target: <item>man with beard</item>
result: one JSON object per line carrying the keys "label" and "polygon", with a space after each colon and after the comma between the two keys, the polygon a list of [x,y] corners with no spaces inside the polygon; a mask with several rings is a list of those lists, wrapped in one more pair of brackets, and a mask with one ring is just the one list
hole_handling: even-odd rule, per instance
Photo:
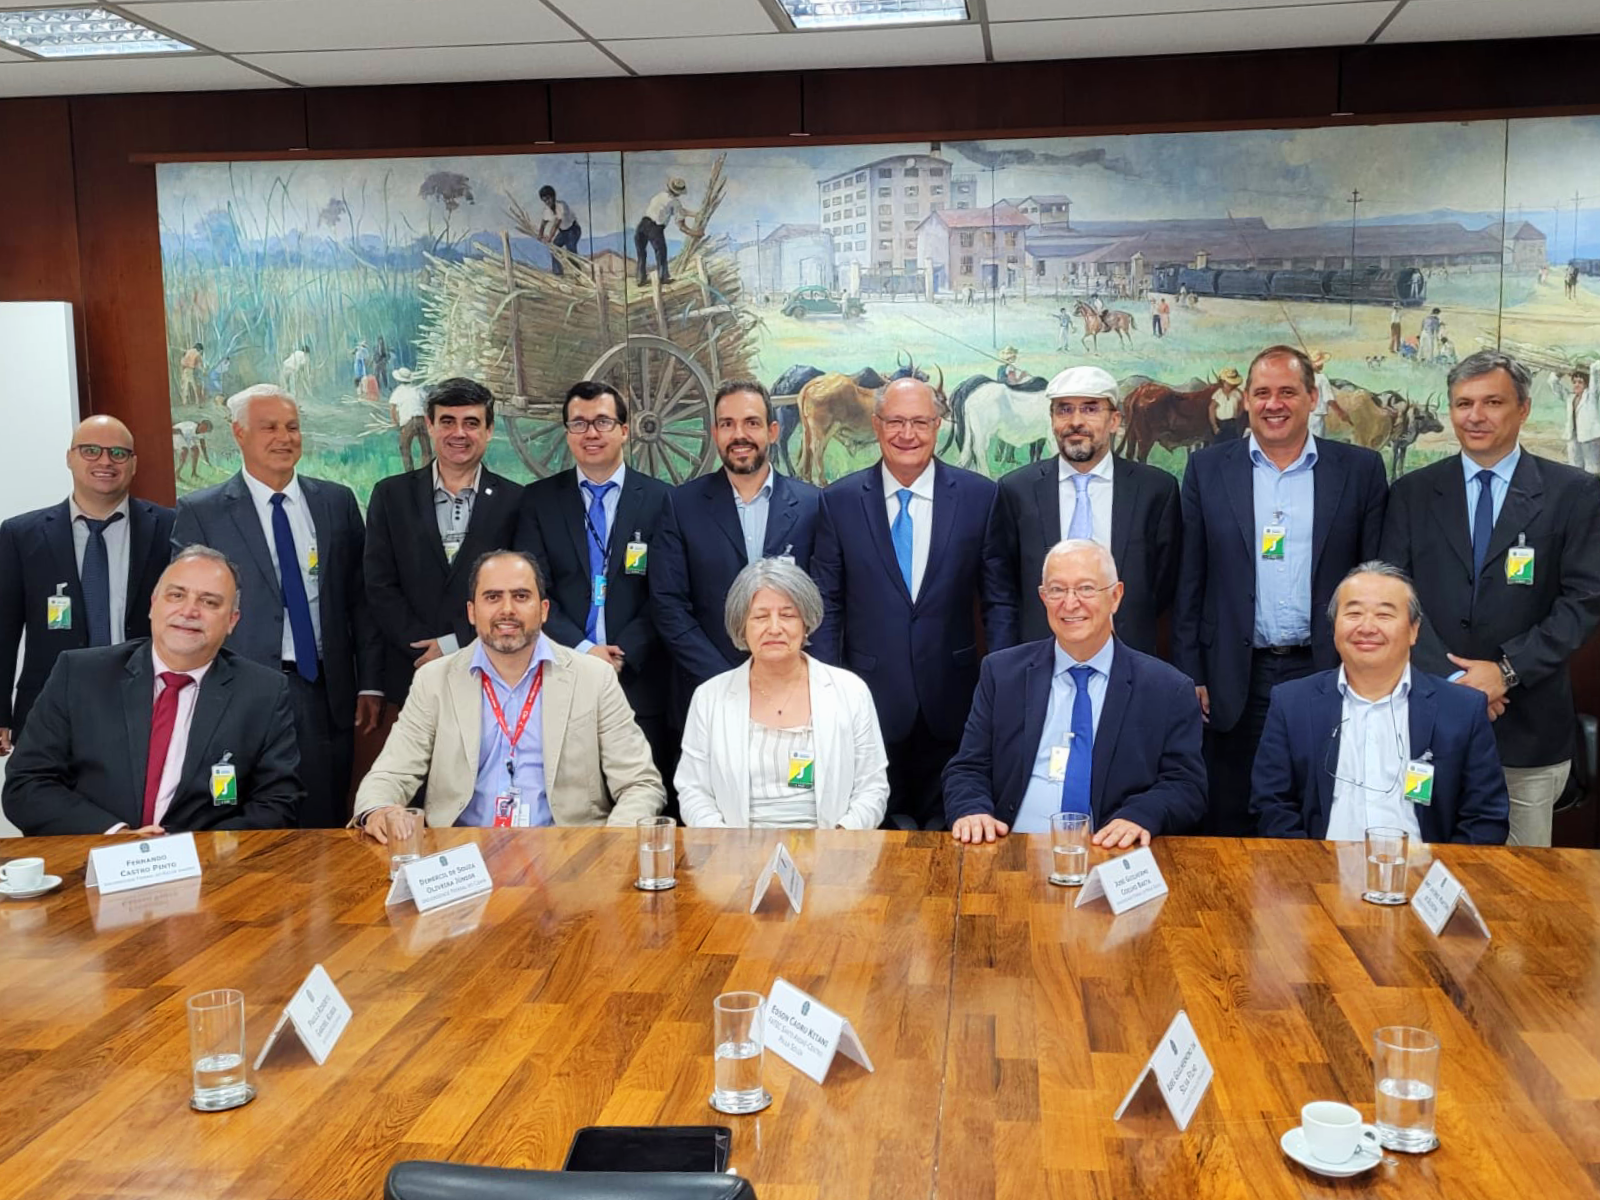
{"label": "man with beard", "polygon": [[725,469],[675,487],[663,512],[652,557],[656,577],[652,589],[654,622],[678,667],[677,711],[684,714],[694,687],[742,663],[746,656],[735,648],[725,629],[724,603],[733,580],[746,565],[765,557],[781,557],[808,571],[821,494],[815,486],[774,472],[767,459],[780,432],[767,388],[754,380],[729,380],[718,387],[714,402],[714,438]]}
{"label": "man with beard", "polygon": [[1058,373],[1046,387],[1052,431],[1060,453],[1056,459],[1019,468],[1001,480],[985,538],[985,585],[993,600],[987,622],[990,651],[1050,637],[1047,614],[1036,593],[1047,550],[1065,538],[1092,540],[1110,549],[1126,591],[1115,621],[1117,638],[1142,653],[1157,653],[1157,621],[1174,599],[1180,544],[1180,508],[1177,481],[1161,469],[1113,456],[1110,445],[1120,425],[1116,380],[1102,368],[1078,365]]}
{"label": "man with beard", "polygon": [[550,608],[536,560],[520,551],[496,550],[481,556],[472,567],[467,614],[478,635],[473,643],[417,671],[409,698],[373,767],[358,789],[352,823],[384,845],[408,822],[407,805],[426,781],[426,823],[433,827],[530,827],[560,825],[631,825],[662,812],[665,790],[614,670],[598,658],[555,644],[541,632]]}

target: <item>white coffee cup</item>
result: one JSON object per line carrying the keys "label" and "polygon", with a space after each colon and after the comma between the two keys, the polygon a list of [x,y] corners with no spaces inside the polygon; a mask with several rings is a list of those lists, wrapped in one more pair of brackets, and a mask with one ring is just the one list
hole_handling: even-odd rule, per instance
{"label": "white coffee cup", "polygon": [[14,859],[0,867],[0,881],[8,891],[23,891],[32,890],[42,886],[44,878],[44,861],[41,857]]}
{"label": "white coffee cup", "polygon": [[1312,1156],[1323,1162],[1334,1164],[1347,1162],[1355,1152],[1362,1136],[1363,1126],[1361,1112],[1350,1105],[1332,1101],[1316,1101],[1304,1105],[1301,1111],[1303,1136]]}

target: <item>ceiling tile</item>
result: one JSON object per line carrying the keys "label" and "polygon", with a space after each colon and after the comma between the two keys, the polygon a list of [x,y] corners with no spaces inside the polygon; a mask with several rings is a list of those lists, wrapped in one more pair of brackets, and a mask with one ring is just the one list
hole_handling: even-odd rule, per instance
{"label": "ceiling tile", "polygon": [[1351,3],[1254,10],[1249,12],[1194,12],[1177,17],[1158,15],[999,23],[991,24],[991,40],[997,61],[1194,53],[1363,43],[1393,8],[1393,0],[1359,0]]}
{"label": "ceiling tile", "polygon": [[664,38],[703,35],[729,35],[772,32],[777,28],[758,0],[649,0],[648,4],[635,0],[550,0],[560,10],[595,39]]}
{"label": "ceiling tile", "polygon": [[51,62],[32,62],[0,65],[0,96],[35,96],[104,93],[270,88],[282,87],[277,81],[224,58],[206,55],[191,55],[118,60],[99,59]]}
{"label": "ceiling tile", "polygon": [[1590,0],[1519,0],[1515,4],[1502,0],[1411,0],[1379,38],[1380,42],[1400,42],[1565,36],[1600,33],[1600,5]]}
{"label": "ceiling tile", "polygon": [[[1235,10],[1295,6],[1295,0],[1120,0],[1112,14],[1104,0],[987,0],[987,12],[991,22],[1006,22],[1022,20],[1184,13],[1211,10]],[[1300,5],[1311,6],[1349,2],[1349,0],[1299,0]],[[1236,18],[1245,21],[1253,19],[1252,13],[1240,12]]]}
{"label": "ceiling tile", "polygon": [[983,61],[982,32],[974,25],[839,32],[751,34],[745,35],[634,41],[607,41],[607,48],[637,71],[649,75],[700,72],[717,73],[753,71],[894,66]]}
{"label": "ceiling tile", "polygon": [[306,86],[326,86],[586,77],[624,74],[617,65],[587,42],[515,46],[445,47],[400,50],[296,52],[242,56],[245,60]]}

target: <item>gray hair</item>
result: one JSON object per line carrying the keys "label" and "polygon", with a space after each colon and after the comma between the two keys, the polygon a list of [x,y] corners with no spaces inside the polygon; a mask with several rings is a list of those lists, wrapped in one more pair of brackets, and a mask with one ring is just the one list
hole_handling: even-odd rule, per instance
{"label": "gray hair", "polygon": [[295,405],[298,413],[298,405],[294,398],[286,393],[278,384],[263,383],[248,387],[230,396],[226,403],[232,423],[238,425],[247,422],[249,408],[256,399],[279,398]]}
{"label": "gray hair", "polygon": [[1096,558],[1102,574],[1107,580],[1107,586],[1113,585],[1120,581],[1116,563],[1109,549],[1100,543],[1089,539],[1066,539],[1056,543],[1045,554],[1041,570],[1041,587],[1047,577],[1052,559],[1074,553],[1087,551],[1093,553]]}
{"label": "gray hair", "polygon": [[730,587],[725,602],[725,627],[730,639],[739,650],[748,651],[744,630],[756,593],[765,588],[775,590],[792,602],[798,610],[803,621],[807,638],[820,626],[823,618],[823,602],[819,589],[807,573],[792,562],[774,557],[761,559],[751,563],[741,570]]}
{"label": "gray hair", "polygon": [[1382,560],[1370,560],[1359,564],[1345,574],[1330,599],[1326,615],[1331,625],[1336,619],[1340,592],[1345,583],[1358,575],[1373,575],[1399,580],[1406,587],[1408,598],[1408,615],[1410,624],[1415,625],[1420,622],[1423,614],[1419,598],[1411,578],[1403,569]]}
{"label": "gray hair", "polygon": [[1485,376],[1497,370],[1505,370],[1513,381],[1519,407],[1528,408],[1531,402],[1531,375],[1527,368],[1514,357],[1501,351],[1485,349],[1467,356],[1450,369],[1447,376],[1447,388],[1452,393],[1459,383]]}
{"label": "gray hair", "polygon": [[233,611],[240,611],[242,586],[239,571],[236,565],[222,552],[203,544],[195,543],[185,547],[176,554],[168,565],[168,569],[186,561],[199,560],[218,564],[224,567],[229,573],[235,588]]}

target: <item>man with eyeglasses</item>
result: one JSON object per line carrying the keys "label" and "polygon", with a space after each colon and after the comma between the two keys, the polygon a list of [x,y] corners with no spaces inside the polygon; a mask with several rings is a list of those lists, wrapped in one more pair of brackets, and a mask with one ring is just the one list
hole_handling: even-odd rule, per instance
{"label": "man with eyeglasses", "polygon": [[880,463],[840,479],[823,491],[811,573],[824,599],[824,619],[811,640],[811,652],[824,663],[844,666],[864,679],[873,695],[887,751],[890,794],[886,824],[927,828],[943,826],[939,776],[959,745],[978,677],[977,614],[981,598],[983,537],[996,488],[989,479],[939,461],[934,454],[942,415],[929,383],[905,377],[891,382],[877,398],[872,422],[881,453]]}
{"label": "man with eyeglasses", "polygon": [[1001,480],[986,535],[985,572],[994,603],[987,625],[991,651],[1049,637],[1048,616],[1033,596],[1046,551],[1063,538],[1094,540],[1111,551],[1127,593],[1116,620],[1117,636],[1126,644],[1145,653],[1157,653],[1157,622],[1174,600],[1181,540],[1178,483],[1166,471],[1112,455],[1112,441],[1120,426],[1117,380],[1098,366],[1076,366],[1056,374],[1043,393],[1059,456],[1012,471]]}
{"label": "man with eyeglasses", "polygon": [[959,751],[944,771],[944,804],[955,839],[965,843],[992,842],[1010,832],[1048,833],[1054,813],[1088,813],[1094,844],[1115,851],[1149,843],[1152,837],[1188,832],[1199,822],[1207,805],[1200,711],[1190,680],[1170,665],[1127,646],[1111,629],[1125,591],[1110,551],[1097,541],[1071,538],[1046,553],[1038,593],[1047,611],[1052,637],[990,654],[983,662],[978,688]]}
{"label": "man with eyeglasses", "polygon": [[[78,424],[65,458],[74,483],[69,497],[55,505],[15,516],[0,524],[0,758],[10,753],[58,656],[65,650],[111,645],[150,634],[149,611],[140,601],[152,592],[169,560],[174,511],[129,495],[138,464],[132,434],[120,420],[100,414]],[[20,679],[16,670],[19,640],[26,631],[26,647]]]}
{"label": "man with eyeglasses", "polygon": [[1343,579],[1328,606],[1334,641],[1342,666],[1275,687],[1254,766],[1251,804],[1261,836],[1361,841],[1368,827],[1400,828],[1424,842],[1504,844],[1509,829],[1509,798],[1485,704],[1469,690],[1412,667],[1410,657],[1422,626],[1422,609],[1410,580],[1400,569],[1378,560],[1359,564]]}

